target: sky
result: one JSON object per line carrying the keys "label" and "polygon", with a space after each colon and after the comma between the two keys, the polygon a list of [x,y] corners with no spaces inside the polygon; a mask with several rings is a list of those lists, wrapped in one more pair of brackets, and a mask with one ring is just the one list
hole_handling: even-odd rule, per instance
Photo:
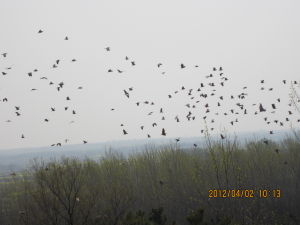
{"label": "sky", "polygon": [[[0,53],[7,53],[6,57],[0,56],[0,71],[7,75],[0,74],[0,100],[6,97],[8,102],[0,101],[0,149],[27,147],[49,146],[54,143],[71,144],[82,143],[85,139],[89,143],[116,140],[147,138],[148,133],[154,138],[161,137],[162,127],[167,132],[166,137],[178,137],[201,136],[201,131],[206,126],[203,117],[207,116],[206,123],[211,133],[220,133],[246,131],[286,129],[290,127],[290,122],[285,122],[283,128],[273,123],[267,125],[263,118],[267,116],[270,121],[277,119],[283,122],[289,115],[292,121],[297,121],[300,115],[293,111],[292,115],[287,114],[289,101],[290,81],[299,80],[300,38],[300,2],[295,0],[270,0],[258,1],[230,0],[226,1],[218,0],[166,0],[162,1],[122,0],[101,1],[57,0],[46,1],[34,0],[21,1],[13,0],[1,0],[0,17]],[[208,94],[216,94],[207,98],[200,98],[196,90],[202,82],[206,85],[201,91]],[[248,110],[248,115],[243,115],[236,105],[237,101],[243,103]],[[219,67],[223,68],[223,76],[228,78],[223,88],[220,84]],[[275,113],[271,113],[271,103],[275,103],[278,97],[282,98]],[[268,111],[254,115],[260,102]],[[188,121],[186,116],[192,109],[196,120]],[[234,108],[239,115],[222,115]],[[196,100],[200,101],[195,109],[184,106],[189,103],[192,107]],[[236,97],[242,92],[247,93],[246,98],[241,100]],[[60,82],[64,82],[64,87],[58,92],[56,88]],[[205,104],[209,104],[210,113],[205,113]],[[56,68],[51,68],[58,58],[60,61]],[[130,93],[129,99],[124,94],[124,89]],[[144,101],[154,102],[154,105],[143,104]],[[214,82],[216,87],[209,86],[208,82]],[[193,89],[192,95],[188,95],[188,89]],[[175,120],[175,115],[180,118],[179,124]],[[127,131],[128,135],[123,135],[123,128]],[[185,65],[185,69],[180,68],[181,62]],[[283,84],[282,79],[287,80],[287,85]],[[132,66],[130,61],[135,61],[136,65]],[[223,94],[224,100],[217,99]],[[229,123],[238,118],[239,122]],[[234,100],[230,99],[231,94],[235,96]],[[222,107],[216,107],[218,101]],[[14,106],[20,106],[19,112]],[[55,112],[51,112],[51,107],[55,108]],[[157,127],[151,127],[156,121]],[[55,85],[48,85],[51,80]],[[66,101],[67,95],[72,100]],[[135,102],[142,102],[139,107]],[[163,108],[163,115],[158,111]],[[50,122],[43,122],[46,117]],[[293,123],[296,128],[300,123]],[[110,52],[104,49],[109,46]],[[213,77],[205,78],[212,73]],[[46,76],[48,80],[39,78]],[[27,76],[32,71],[32,77]],[[163,64],[158,68],[157,63]],[[120,74],[117,69],[124,71]],[[144,130],[139,129],[143,124]],[[113,72],[107,73],[110,68]],[[180,90],[183,85],[186,89]],[[43,33],[37,33],[41,29]],[[17,110],[21,115],[17,116]]]}

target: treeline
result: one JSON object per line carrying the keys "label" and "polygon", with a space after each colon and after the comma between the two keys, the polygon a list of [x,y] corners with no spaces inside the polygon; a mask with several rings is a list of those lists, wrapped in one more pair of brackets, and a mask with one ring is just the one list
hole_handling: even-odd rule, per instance
{"label": "treeline", "polygon": [[[280,143],[261,140],[249,142],[242,146],[235,140],[230,141],[225,139],[215,143],[208,139],[206,148],[181,149],[179,144],[162,147],[148,146],[144,152],[124,157],[121,153],[109,152],[99,161],[88,159],[82,161],[72,158],[64,158],[46,163],[38,160],[34,161],[31,168],[16,176],[12,175],[10,182],[0,182],[0,225],[167,225],[176,224],[181,225],[244,224],[271,225],[300,224],[300,142],[295,138],[288,138]],[[237,196],[233,197],[209,197],[209,190],[255,190],[254,197]],[[260,196],[258,190],[268,190],[267,195]]]}

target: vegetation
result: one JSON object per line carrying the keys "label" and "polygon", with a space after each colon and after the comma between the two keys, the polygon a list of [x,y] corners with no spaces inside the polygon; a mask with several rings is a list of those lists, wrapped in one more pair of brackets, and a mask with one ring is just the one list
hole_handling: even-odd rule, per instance
{"label": "vegetation", "polygon": [[[0,182],[0,224],[10,225],[63,225],[165,225],[178,224],[182,225],[223,224],[300,224],[299,212],[300,208],[300,142],[295,138],[287,138],[281,143],[261,140],[249,142],[242,147],[236,140],[230,141],[226,139],[214,142],[208,138],[208,144],[206,148],[197,148],[184,150],[178,145],[165,146],[160,148],[150,147],[143,152],[131,155],[127,159],[121,153],[107,152],[105,157],[98,161],[87,159],[83,161],[72,158],[65,158],[47,163],[40,161],[34,161],[31,168],[21,174],[13,175],[8,182]],[[215,197],[209,198],[209,190],[256,190],[253,197]],[[260,197],[259,190],[269,190],[267,198]],[[281,190],[280,197],[272,190]]]}

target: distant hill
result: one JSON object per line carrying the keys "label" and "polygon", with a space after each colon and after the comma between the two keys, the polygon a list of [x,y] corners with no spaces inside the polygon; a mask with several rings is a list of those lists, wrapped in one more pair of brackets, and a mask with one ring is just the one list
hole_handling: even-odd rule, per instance
{"label": "distant hill", "polygon": [[[74,157],[81,159],[85,158],[98,159],[108,150],[117,151],[122,153],[126,156],[129,154],[144,150],[147,145],[153,145],[158,146],[171,144],[175,144],[175,138],[158,138],[156,139],[143,139],[131,140],[115,141],[95,143],[68,145],[63,145],[60,147],[47,147],[24,148],[0,150],[0,174],[6,174],[14,171],[18,171],[23,169],[30,164],[30,161],[35,158],[39,159],[48,160],[63,157],[61,156]],[[291,131],[284,130],[279,131],[274,131],[274,135],[268,135],[268,131],[247,132],[243,132],[236,134],[239,142],[243,143],[248,140],[267,138],[276,141],[280,141],[289,135]],[[197,144],[198,147],[205,146],[205,137],[183,137],[178,144],[181,148],[193,148],[193,144]],[[211,139],[220,139],[219,135],[213,135]],[[235,135],[231,134],[228,136],[232,139]]]}

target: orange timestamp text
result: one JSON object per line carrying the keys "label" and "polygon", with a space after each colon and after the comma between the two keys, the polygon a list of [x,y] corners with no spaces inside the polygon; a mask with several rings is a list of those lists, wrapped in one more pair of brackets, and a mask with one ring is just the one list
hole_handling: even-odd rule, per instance
{"label": "orange timestamp text", "polygon": [[211,198],[253,198],[257,197],[262,198],[270,198],[268,197],[275,198],[280,198],[282,195],[281,190],[279,189],[268,190],[264,189],[259,190],[249,189],[230,189],[226,190],[210,189],[208,192],[208,197]]}

